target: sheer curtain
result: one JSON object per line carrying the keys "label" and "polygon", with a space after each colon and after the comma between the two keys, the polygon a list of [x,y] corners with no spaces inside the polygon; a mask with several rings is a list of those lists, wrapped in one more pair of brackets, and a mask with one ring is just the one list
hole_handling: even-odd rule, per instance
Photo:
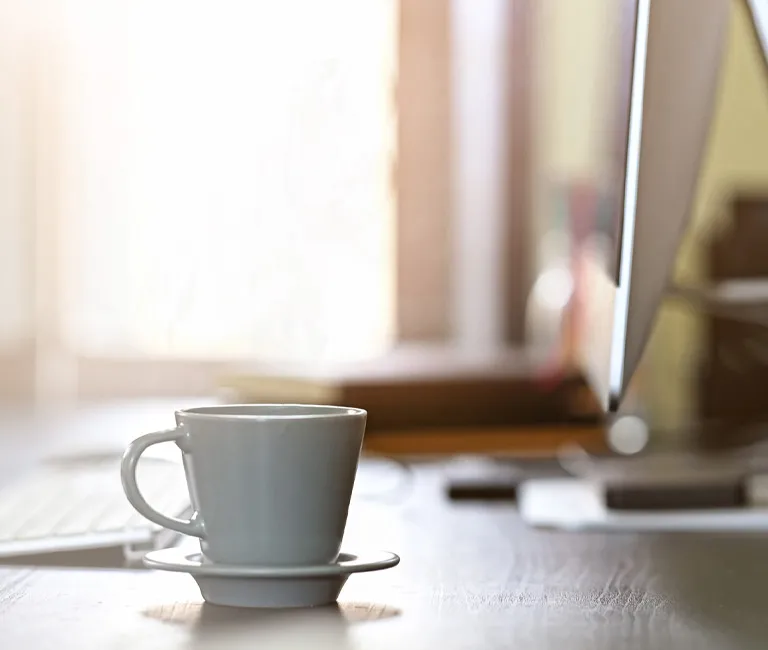
{"label": "sheer curtain", "polygon": [[4,351],[27,350],[39,391],[41,376],[58,385],[83,383],[79,364],[101,360],[120,373],[120,362],[221,362],[249,359],[300,361],[349,360],[377,355],[391,343],[394,317],[394,205],[392,176],[395,142],[396,1],[390,0],[217,0],[0,0],[0,297],[0,342]]}

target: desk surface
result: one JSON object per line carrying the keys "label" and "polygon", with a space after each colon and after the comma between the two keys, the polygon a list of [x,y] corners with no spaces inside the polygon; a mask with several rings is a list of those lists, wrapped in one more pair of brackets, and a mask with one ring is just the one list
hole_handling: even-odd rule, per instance
{"label": "desk surface", "polygon": [[512,648],[516,650],[622,648],[765,648],[768,644],[768,539],[742,536],[665,536],[578,534],[528,530],[510,505],[448,504],[442,496],[446,468],[435,464],[415,467],[410,491],[392,503],[376,500],[371,493],[359,495],[351,510],[346,549],[373,547],[394,550],[403,556],[399,568],[350,578],[337,607],[311,611],[261,612],[204,606],[194,581],[187,576],[125,569],[0,567],[0,647],[60,650],[254,648],[419,649],[426,648]]}

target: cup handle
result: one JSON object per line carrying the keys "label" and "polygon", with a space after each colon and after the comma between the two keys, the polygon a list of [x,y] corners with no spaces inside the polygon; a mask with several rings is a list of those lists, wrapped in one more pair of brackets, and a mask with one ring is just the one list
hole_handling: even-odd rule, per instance
{"label": "cup handle", "polygon": [[181,519],[165,515],[151,507],[141,494],[137,483],[136,474],[137,464],[144,451],[151,446],[162,442],[177,441],[185,435],[181,427],[147,434],[136,439],[127,448],[122,458],[121,467],[121,478],[123,489],[128,500],[135,510],[150,521],[166,528],[188,535],[204,539],[205,535],[203,521],[196,511],[189,520]]}

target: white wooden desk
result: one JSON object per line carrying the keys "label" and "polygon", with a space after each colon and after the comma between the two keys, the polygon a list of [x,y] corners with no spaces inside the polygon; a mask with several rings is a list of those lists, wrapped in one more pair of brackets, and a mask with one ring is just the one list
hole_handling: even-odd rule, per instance
{"label": "white wooden desk", "polygon": [[[450,504],[443,499],[443,474],[439,465],[417,467],[412,492],[394,505],[362,500],[353,505],[345,548],[369,546],[393,550],[402,556],[402,565],[389,571],[352,577],[343,592],[339,606],[311,611],[259,612],[205,606],[191,577],[138,570],[9,566],[0,569],[0,649],[5,650],[122,650],[236,648],[309,648],[418,650],[424,648],[463,649],[570,650],[636,648],[752,649],[768,647],[768,540],[758,537],[653,536],[558,533],[528,530],[520,521],[513,505]],[[115,426],[107,428],[117,437],[141,433],[124,424],[129,417],[114,409]],[[165,414],[143,411],[147,427],[165,426]],[[108,411],[103,411],[100,423],[108,425]]]}

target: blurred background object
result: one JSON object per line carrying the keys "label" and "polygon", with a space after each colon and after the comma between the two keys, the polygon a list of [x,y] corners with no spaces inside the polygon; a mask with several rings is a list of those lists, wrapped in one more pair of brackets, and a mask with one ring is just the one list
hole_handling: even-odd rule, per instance
{"label": "blurred background object", "polygon": [[10,397],[40,401],[167,393],[206,393],[215,389],[217,369],[235,359],[344,360],[380,355],[391,345],[394,325],[394,196],[391,179],[396,143],[397,4],[389,1],[257,4],[226,2],[216,8],[173,1],[100,3],[86,0],[20,2],[0,2],[3,50],[0,54],[2,207],[3,392]]}
{"label": "blurred background object", "polygon": [[[392,366],[390,355],[425,348],[399,375],[421,377],[437,364],[446,370],[437,381],[458,379],[468,359],[474,381],[498,382],[499,373],[511,376],[509,404],[525,404],[535,392],[542,424],[569,420],[551,381],[577,381],[577,370],[564,371],[559,354],[569,290],[563,268],[538,281],[539,320],[526,331],[526,307],[536,275],[535,163],[538,123],[533,112],[537,72],[537,3],[519,0],[395,2],[287,2],[277,6],[228,2],[215,9],[180,2],[0,2],[0,127],[1,313],[0,394],[8,402],[46,407],[117,398],[215,394],[223,386],[234,399],[231,378],[267,364],[285,374],[348,374],[346,368]],[[498,390],[498,410],[475,424],[531,422],[525,406],[519,418]],[[477,398],[477,389],[444,394],[445,405]],[[564,401],[588,412],[583,385]]]}
{"label": "blurred background object", "polygon": [[[703,355],[698,369],[699,381],[697,388],[696,414],[699,421],[707,424],[699,431],[698,438],[702,446],[719,449],[755,443],[766,437],[765,424],[768,420],[768,409],[764,389],[768,377],[767,330],[768,304],[757,304],[748,310],[749,319],[742,320],[723,313],[707,314],[703,324]],[[764,253],[768,244],[768,195],[734,193],[724,208],[728,222],[711,236],[706,246],[704,263],[708,282],[735,290],[768,286],[768,261]]]}
{"label": "blurred background object", "polygon": [[[445,449],[467,450],[482,428],[530,430],[519,449],[546,451],[571,439],[602,450],[606,433],[572,352],[580,322],[571,254],[576,241],[601,252],[607,268],[614,264],[610,239],[620,200],[616,190],[623,162],[635,0],[432,0],[254,3],[224,2],[215,9],[171,0],[97,3],[93,0],[0,0],[0,397],[11,404],[72,405],[88,401],[180,395],[263,401],[371,400],[373,431],[455,430],[458,437]],[[720,96],[689,234],[678,259],[679,279],[703,279],[712,234],[737,192],[761,193],[768,175],[768,97],[761,55],[754,46],[746,3],[735,2]],[[628,413],[642,417],[653,441],[657,429],[681,437],[701,415],[707,317],[672,301],[662,311],[628,402]]]}
{"label": "blurred background object", "polygon": [[[763,194],[768,183],[768,91],[764,56],[758,42],[753,37],[748,2],[732,2],[732,13],[715,114],[711,127],[707,154],[700,175],[690,226],[679,252],[675,278],[680,283],[705,282],[708,278],[712,248],[722,229],[727,228],[735,215],[732,208],[738,194]],[[692,427],[707,410],[700,405],[706,394],[700,394],[702,382],[698,371],[707,364],[706,357],[711,351],[707,330],[711,317],[678,301],[669,301],[662,309],[646,354],[646,372],[649,378],[645,386],[645,398],[655,424],[683,444],[698,444],[697,427]],[[751,254],[752,263],[758,264],[754,246],[739,253],[745,258]]]}

